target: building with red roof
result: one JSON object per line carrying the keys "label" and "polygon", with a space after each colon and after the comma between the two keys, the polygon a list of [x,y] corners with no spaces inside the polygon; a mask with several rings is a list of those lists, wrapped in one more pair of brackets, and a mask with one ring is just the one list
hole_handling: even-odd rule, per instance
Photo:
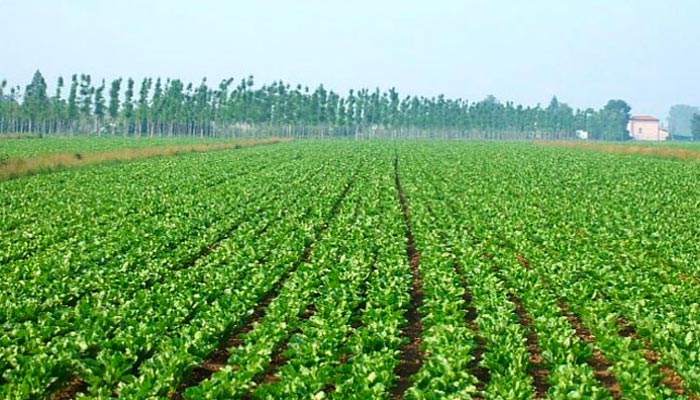
{"label": "building with red roof", "polygon": [[631,137],[636,140],[655,141],[665,141],[668,137],[668,132],[660,128],[660,122],[658,118],[647,115],[633,115],[630,119],[628,127]]}

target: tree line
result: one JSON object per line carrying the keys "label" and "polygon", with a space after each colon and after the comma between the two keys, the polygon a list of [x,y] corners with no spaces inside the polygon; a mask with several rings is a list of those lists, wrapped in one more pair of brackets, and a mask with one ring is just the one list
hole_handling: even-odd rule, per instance
{"label": "tree line", "polygon": [[700,141],[700,114],[694,114],[692,119],[691,122],[691,133],[693,140]]}
{"label": "tree line", "polygon": [[88,134],[134,136],[191,136],[214,137],[245,136],[338,137],[418,137],[508,139],[571,139],[586,133],[589,139],[624,140],[630,138],[626,129],[631,107],[622,100],[611,100],[600,109],[575,109],[554,97],[546,107],[516,105],[512,102],[502,102],[492,96],[476,102],[444,97],[402,96],[393,88],[387,91],[363,89],[351,90],[343,96],[320,85],[312,91],[309,87],[277,81],[257,87],[252,75],[236,81],[231,77],[211,87],[205,78],[197,85],[177,79],[145,78],[138,84],[131,78],[94,82],[89,74],[74,74],[68,81],[59,76],[53,93],[49,93],[47,83],[38,70],[27,87],[11,86],[4,79],[0,84],[0,132],[54,135]]}

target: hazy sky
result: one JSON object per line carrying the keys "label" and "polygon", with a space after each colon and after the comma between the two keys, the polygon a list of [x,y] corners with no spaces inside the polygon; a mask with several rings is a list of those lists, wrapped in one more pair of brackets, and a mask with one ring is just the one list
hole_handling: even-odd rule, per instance
{"label": "hazy sky", "polygon": [[344,94],[350,88],[396,87],[402,95],[438,95],[480,100],[489,94],[526,105],[547,104],[553,95],[577,108],[600,107],[610,98],[623,98],[633,106],[633,112],[665,116],[670,106],[677,103],[700,105],[700,0],[431,0],[413,1],[253,0],[247,1],[203,0],[0,0],[0,77],[24,87],[39,68],[52,86],[57,76],[85,72],[96,78],[163,76],[198,82],[205,75],[213,84],[228,76],[238,79],[253,73],[258,83],[281,79],[314,87],[321,83]]}

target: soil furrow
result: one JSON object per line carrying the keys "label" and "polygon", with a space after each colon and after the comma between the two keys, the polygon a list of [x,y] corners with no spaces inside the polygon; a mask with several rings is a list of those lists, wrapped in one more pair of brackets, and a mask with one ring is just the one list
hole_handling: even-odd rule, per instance
{"label": "soil furrow", "polygon": [[228,338],[222,342],[216,350],[196,368],[190,372],[189,376],[178,387],[176,391],[170,398],[174,400],[184,399],[183,394],[187,388],[198,385],[205,380],[209,379],[213,374],[226,366],[231,355],[231,351],[243,345],[244,341],[239,337],[252,330],[265,316],[268,307],[271,303],[278,295],[284,284],[291,275],[301,264],[309,261],[313,246],[313,241],[304,250],[298,262],[285,272],[273,285],[262,300],[255,306],[253,312],[245,323],[245,324],[224,336]]}
{"label": "soil furrow", "polygon": [[[469,364],[469,372],[476,377],[478,381],[476,388],[479,393],[483,392],[491,379],[490,371],[486,368],[480,365],[486,350],[487,340],[479,334],[480,329],[476,320],[478,317],[478,312],[476,308],[473,304],[473,298],[471,290],[467,281],[464,276],[462,268],[459,264],[455,264],[454,268],[460,279],[461,286],[464,290],[463,299],[465,303],[466,319],[468,325],[474,334],[475,346],[472,352],[473,358]],[[472,397],[479,400],[482,397]]]}
{"label": "soil furrow", "polygon": [[[592,356],[586,361],[592,368],[596,378],[610,393],[615,400],[622,399],[621,388],[614,374],[610,369],[611,363],[599,349],[594,348]],[[575,330],[577,337],[585,342],[593,345],[596,339],[590,330],[584,326],[583,322],[579,316],[570,311],[568,304],[564,301],[560,299],[559,305],[564,315]]]}
{"label": "soil furrow", "polygon": [[[650,342],[646,338],[641,336],[625,317],[620,317],[617,321],[620,327],[619,334],[623,337],[628,337],[634,340],[641,341],[645,350],[645,354],[644,358],[651,364],[656,365],[661,362],[661,355],[653,350]],[[659,365],[659,370],[663,376],[662,383],[676,394],[688,396],[692,400],[698,400],[698,396],[689,393],[685,390],[686,385],[682,377],[672,368],[665,364]]]}
{"label": "soil furrow", "polygon": [[[535,398],[546,398],[550,387],[548,380],[550,372],[547,366],[547,362],[542,355],[542,349],[539,344],[538,336],[531,317],[524,306],[521,299],[510,291],[507,295],[509,300],[515,307],[514,311],[518,318],[520,326],[523,328],[523,334],[529,354],[530,352],[528,374],[533,378],[533,386],[535,390]],[[516,257],[522,266],[528,269],[532,268],[530,264],[523,255],[518,253]],[[506,283],[506,278],[504,278],[499,266],[495,262],[492,266],[493,271],[498,274],[498,278],[501,282]],[[490,261],[494,261],[494,256],[488,253],[484,253],[483,257]]]}
{"label": "soil furrow", "polygon": [[325,221],[315,232],[312,240],[307,244],[298,261],[279,278],[275,282],[265,296],[254,308],[253,312],[244,325],[223,335],[224,339],[216,350],[187,376],[169,399],[178,400],[184,399],[183,393],[190,387],[196,386],[227,365],[228,360],[231,355],[231,350],[240,347],[243,343],[242,335],[248,332],[265,317],[267,310],[273,299],[277,298],[284,284],[301,264],[309,262],[315,243],[328,228],[331,220],[336,216],[342,203],[353,185],[357,175],[357,171],[346,184],[343,190],[333,205]]}
{"label": "soil furrow", "polygon": [[[376,263],[378,256],[377,252],[375,251],[373,264],[366,278],[362,281],[358,298],[362,300],[352,309],[351,315],[348,321],[352,329],[348,331],[346,340],[354,335],[357,331],[365,325],[362,319],[362,315],[366,312],[367,304],[367,293],[368,291],[370,278],[376,273],[377,269]],[[354,355],[350,352],[343,352],[338,357],[338,367],[347,364],[348,360]],[[328,395],[333,393],[336,389],[335,383],[328,383],[324,389],[324,392]]]}
{"label": "soil furrow", "polygon": [[517,314],[520,324],[524,331],[524,336],[526,340],[527,347],[530,354],[530,367],[528,372],[533,379],[533,385],[535,389],[535,398],[545,398],[550,386],[548,379],[550,372],[547,367],[547,363],[542,354],[542,350],[539,344],[537,333],[534,327],[532,318],[525,308],[520,298],[512,293],[508,293],[508,298],[515,306],[515,313]]}
{"label": "soil furrow", "polygon": [[[316,312],[316,305],[312,302],[307,307],[304,313],[300,318],[299,327],[290,333],[277,347],[272,353],[270,359],[271,361],[268,367],[262,372],[256,375],[252,380],[257,386],[265,384],[269,384],[279,382],[278,372],[289,360],[285,354],[287,351],[291,338],[298,334],[302,333],[302,325],[312,317]],[[253,399],[255,387],[252,387],[246,394],[242,396],[242,399]]]}
{"label": "soil furrow", "polygon": [[530,262],[525,257],[522,253],[518,253],[517,252],[516,257],[518,261],[522,266],[528,270],[532,270],[532,266]]}
{"label": "soil furrow", "polygon": [[403,398],[404,393],[411,385],[411,377],[419,371],[423,363],[424,355],[421,348],[423,331],[422,316],[419,309],[423,302],[423,286],[420,272],[421,254],[416,246],[412,230],[411,218],[409,204],[402,186],[399,174],[398,157],[394,159],[395,175],[395,182],[406,228],[406,250],[410,265],[413,279],[409,306],[405,315],[407,322],[402,331],[402,335],[407,341],[401,349],[399,362],[394,371],[398,378],[392,393],[392,398]]}
{"label": "soil furrow", "polygon": [[[659,363],[661,356],[653,350],[651,345],[647,339],[641,336],[625,317],[620,317],[617,321],[620,328],[618,334],[622,337],[628,337],[634,340],[642,341],[645,351],[644,358],[651,364],[655,365]],[[663,376],[661,383],[670,389],[676,394],[688,396],[691,400],[698,400],[698,397],[688,393],[685,388],[687,386],[682,378],[674,369],[667,365],[660,365],[659,370]],[[531,263],[520,253],[515,256],[521,265],[527,269],[532,269]],[[546,287],[552,286],[550,280],[544,276],[539,277]],[[592,336],[588,330],[584,328],[576,331],[582,334]],[[603,299],[608,297],[604,290],[598,292]],[[566,319],[573,320],[568,314]],[[606,363],[598,362],[599,366]]]}
{"label": "soil furrow", "polygon": [[[16,258],[9,258],[0,262],[0,265],[15,261],[23,261],[29,258],[51,246],[55,246],[66,242],[72,238],[72,236],[64,236],[52,243],[47,244],[41,247],[35,248],[23,254]],[[201,188],[200,191],[207,192],[220,185],[224,185],[228,181],[224,178],[213,181]],[[239,177],[261,172],[263,169],[259,167],[254,170],[243,173]],[[101,261],[101,263],[106,263],[110,262],[120,254],[116,253],[111,256]],[[157,213],[155,212],[150,212],[143,217],[145,218],[151,218]],[[186,238],[176,243],[172,243],[167,249],[172,249],[176,244],[184,242]]]}
{"label": "soil furrow", "polygon": [[75,399],[78,395],[82,393],[86,393],[88,389],[88,385],[82,378],[78,377],[73,377],[66,385],[53,394],[50,398],[52,400],[66,400]]}

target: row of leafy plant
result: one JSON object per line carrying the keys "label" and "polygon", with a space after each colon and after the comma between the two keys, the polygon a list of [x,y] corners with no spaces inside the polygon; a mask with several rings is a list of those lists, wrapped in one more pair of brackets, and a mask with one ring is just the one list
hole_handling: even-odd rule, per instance
{"label": "row of leafy plant", "polygon": [[[547,149],[520,145],[444,144],[421,145],[405,152],[402,174],[415,187],[409,194],[417,222],[426,217],[424,247],[443,246],[435,263],[446,263],[453,256],[472,287],[474,304],[478,304],[478,292],[494,278],[499,284],[495,291],[519,298],[532,317],[547,371],[548,395],[553,397],[574,396],[589,398],[613,396],[655,398],[686,398],[698,393],[697,352],[694,340],[697,336],[697,274],[693,261],[698,253],[696,225],[691,223],[692,210],[700,195],[691,185],[698,167],[693,163]],[[486,363],[490,352],[499,352],[500,367],[520,365],[504,354],[517,354],[518,345],[500,353],[496,344],[487,342],[483,365],[493,371]],[[515,373],[508,373],[510,392],[507,398],[528,398],[535,394],[516,385],[523,380]],[[480,328],[485,319],[509,314],[502,311],[489,315],[488,304],[482,304],[477,322]],[[584,339],[571,322],[574,315],[591,335]],[[603,357],[609,364],[602,375],[590,360]],[[493,375],[483,394],[495,392]]]}
{"label": "row of leafy plant", "polygon": [[[698,391],[698,277],[694,262],[700,250],[694,238],[700,234],[691,216],[700,199],[694,180],[699,167],[693,163],[512,144],[445,142],[309,143],[93,167],[0,183],[6,221],[1,230],[9,245],[4,253],[0,345],[0,398],[48,398],[78,380],[81,398],[412,398],[696,398]],[[420,330],[406,330],[417,294]],[[414,340],[422,346],[415,360],[406,350]],[[421,367],[414,373],[401,368],[406,361]],[[397,389],[405,378],[410,382],[407,391]]]}
{"label": "row of leafy plant", "polygon": [[[13,239],[2,268],[11,283],[4,283],[0,364],[0,397],[23,399],[73,396],[81,398],[212,398],[248,396],[267,398],[306,396],[346,398],[387,398],[396,384],[401,349],[408,339],[403,334],[412,283],[406,250],[406,226],[395,183],[392,148],[387,144],[288,144],[275,151],[263,148],[93,167],[2,183],[2,194],[12,205],[4,234]],[[227,354],[229,367],[214,363],[220,352]],[[42,241],[12,233],[31,231]],[[41,196],[55,189],[56,196]]]}
{"label": "row of leafy plant", "polygon": [[[74,240],[80,231],[27,259],[16,261],[16,268],[6,271],[10,281],[23,282],[22,274],[31,275],[33,282],[16,287],[17,307],[6,296],[7,312],[3,311],[3,385],[1,389],[8,397],[23,398],[43,395],[72,376],[78,376],[89,384],[89,394],[99,396],[117,390],[153,360],[163,360],[164,354],[156,345],[183,350],[182,343],[195,341],[183,351],[196,354],[206,351],[228,327],[240,322],[265,289],[264,280],[277,278],[301,252],[315,227],[324,224],[333,203],[347,178],[335,179],[349,161],[314,156],[314,162],[292,149],[277,159],[251,150],[248,155],[255,163],[236,163],[232,155],[219,154],[190,160],[191,166],[208,172],[211,177],[201,176],[194,179],[184,167],[182,175],[172,174],[174,166],[188,167],[187,160],[172,164],[167,160],[154,161],[147,166],[160,165],[161,175],[151,173],[150,183],[138,182],[129,193],[131,201],[161,209],[130,214],[127,207],[118,210],[127,215],[113,214],[111,221],[95,227],[91,234],[104,235],[105,243],[124,242],[123,246],[106,255],[99,245],[76,248]],[[101,204],[100,194],[109,195],[109,185],[93,180],[94,192],[83,192],[89,203]],[[138,164],[97,169],[104,176],[124,175],[125,171],[139,172],[143,166]],[[151,230],[150,221],[163,221],[169,229]],[[200,189],[197,185],[223,176],[223,181]],[[60,249],[68,249],[79,257],[66,260]],[[158,190],[164,181],[173,187],[172,192]],[[144,190],[152,185],[155,197],[144,196]],[[193,191],[176,189],[189,183],[194,185]],[[73,174],[96,178],[90,172],[81,171]],[[311,201],[320,194],[323,202]],[[260,172],[267,164],[269,173]],[[282,168],[268,168],[275,163]]]}

